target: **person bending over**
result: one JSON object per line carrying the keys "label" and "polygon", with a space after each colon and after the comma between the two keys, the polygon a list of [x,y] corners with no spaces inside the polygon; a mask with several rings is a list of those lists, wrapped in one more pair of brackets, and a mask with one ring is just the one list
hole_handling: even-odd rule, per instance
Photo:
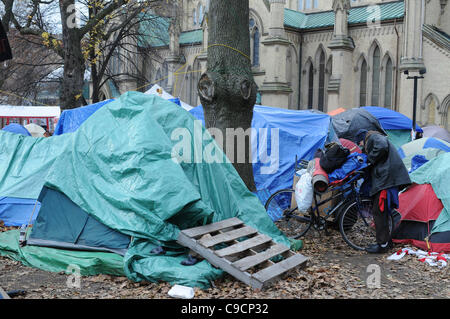
{"label": "person bending over", "polygon": [[376,231],[376,243],[366,248],[367,253],[386,253],[392,246],[391,234],[389,230],[389,216],[394,208],[398,208],[398,195],[401,190],[411,184],[409,174],[394,145],[389,141],[387,137],[376,131],[359,130],[356,136],[356,141],[363,151],[367,156],[368,161],[371,165],[369,169],[370,181],[370,187],[369,194],[372,199],[372,213],[374,220]]}

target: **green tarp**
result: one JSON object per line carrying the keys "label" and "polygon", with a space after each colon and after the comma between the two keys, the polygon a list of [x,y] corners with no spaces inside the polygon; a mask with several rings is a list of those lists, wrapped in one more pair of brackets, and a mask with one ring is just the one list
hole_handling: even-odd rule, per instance
{"label": "green tarp", "polygon": [[411,181],[418,184],[431,184],[432,187],[436,195],[441,201],[444,207],[443,210],[436,221],[431,232],[433,233],[450,231],[450,188],[449,184],[450,174],[450,153],[444,153],[426,163],[422,166],[410,174]]}
{"label": "green tarp", "polygon": [[[214,140],[193,116],[177,105],[156,96],[133,92],[129,92],[100,109],[84,122],[76,132],[45,139],[20,136],[0,131],[0,195],[25,198],[37,198],[44,185],[62,193],[91,216],[112,229],[132,237],[130,247],[124,258],[124,270],[127,276],[134,280],[164,281],[202,287],[208,286],[210,280],[219,276],[223,273],[205,261],[192,266],[181,266],[180,261],[186,257],[186,250],[175,243],[180,230],[237,216],[245,223],[272,237],[277,242],[290,245],[289,240],[277,229],[256,196],[250,192]],[[169,252],[164,256],[150,254],[151,247],[164,246]],[[184,156],[184,161],[180,163],[172,157]]]}

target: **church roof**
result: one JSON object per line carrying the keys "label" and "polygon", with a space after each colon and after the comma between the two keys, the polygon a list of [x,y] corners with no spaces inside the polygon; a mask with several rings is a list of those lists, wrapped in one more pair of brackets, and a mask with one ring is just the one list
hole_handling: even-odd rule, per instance
{"label": "church roof", "polygon": [[[308,29],[315,29],[319,28],[332,27],[335,21],[335,15],[334,11],[330,11],[311,13],[305,13],[289,9],[285,9],[285,14],[284,25],[291,28],[307,30]],[[380,20],[383,21],[396,19],[404,17],[404,1],[397,1],[393,2],[389,2],[376,5],[376,8],[380,8]],[[353,7],[349,10],[348,23],[353,24],[365,23],[370,20],[377,12],[370,6]]]}

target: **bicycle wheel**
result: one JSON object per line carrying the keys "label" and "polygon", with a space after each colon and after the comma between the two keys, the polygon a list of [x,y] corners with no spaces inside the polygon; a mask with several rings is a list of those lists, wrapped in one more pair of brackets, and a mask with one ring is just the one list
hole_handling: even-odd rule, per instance
{"label": "bicycle wheel", "polygon": [[290,189],[283,189],[270,196],[265,205],[265,208],[271,218],[276,220],[275,224],[287,237],[296,239],[304,235],[308,231],[312,224],[312,220],[309,212],[299,212],[296,205],[292,205],[292,200],[296,190]]}
{"label": "bicycle wheel", "polygon": [[[372,200],[368,199],[361,199],[359,210],[356,200],[350,202],[343,207],[339,220],[339,228],[344,241],[351,247],[357,250],[363,250],[371,244],[376,243],[376,236],[375,225],[372,213]],[[392,233],[394,222],[391,214],[389,217],[389,231]]]}

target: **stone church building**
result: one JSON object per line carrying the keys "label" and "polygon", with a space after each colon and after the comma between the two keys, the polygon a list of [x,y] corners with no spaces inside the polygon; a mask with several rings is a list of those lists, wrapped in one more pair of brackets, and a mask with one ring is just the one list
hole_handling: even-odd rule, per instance
{"label": "stone church building", "polygon": [[[379,106],[393,109],[413,118],[414,76],[424,77],[418,79],[417,120],[421,125],[436,124],[450,129],[450,118],[448,114],[450,103],[450,5],[446,0],[250,0],[249,30],[251,38],[251,57],[253,74],[258,88],[258,104],[293,109],[316,109],[327,113],[340,107]],[[182,18],[179,27],[167,24],[165,41],[151,44],[159,50],[160,61],[143,61],[142,65],[150,80],[149,87],[155,82],[188,104],[195,106],[200,104],[197,92],[197,84],[201,74],[206,71],[208,40],[208,0],[182,0]],[[136,89],[136,83],[124,81],[118,88],[120,92]],[[111,92],[105,92],[106,97],[110,97]]]}

